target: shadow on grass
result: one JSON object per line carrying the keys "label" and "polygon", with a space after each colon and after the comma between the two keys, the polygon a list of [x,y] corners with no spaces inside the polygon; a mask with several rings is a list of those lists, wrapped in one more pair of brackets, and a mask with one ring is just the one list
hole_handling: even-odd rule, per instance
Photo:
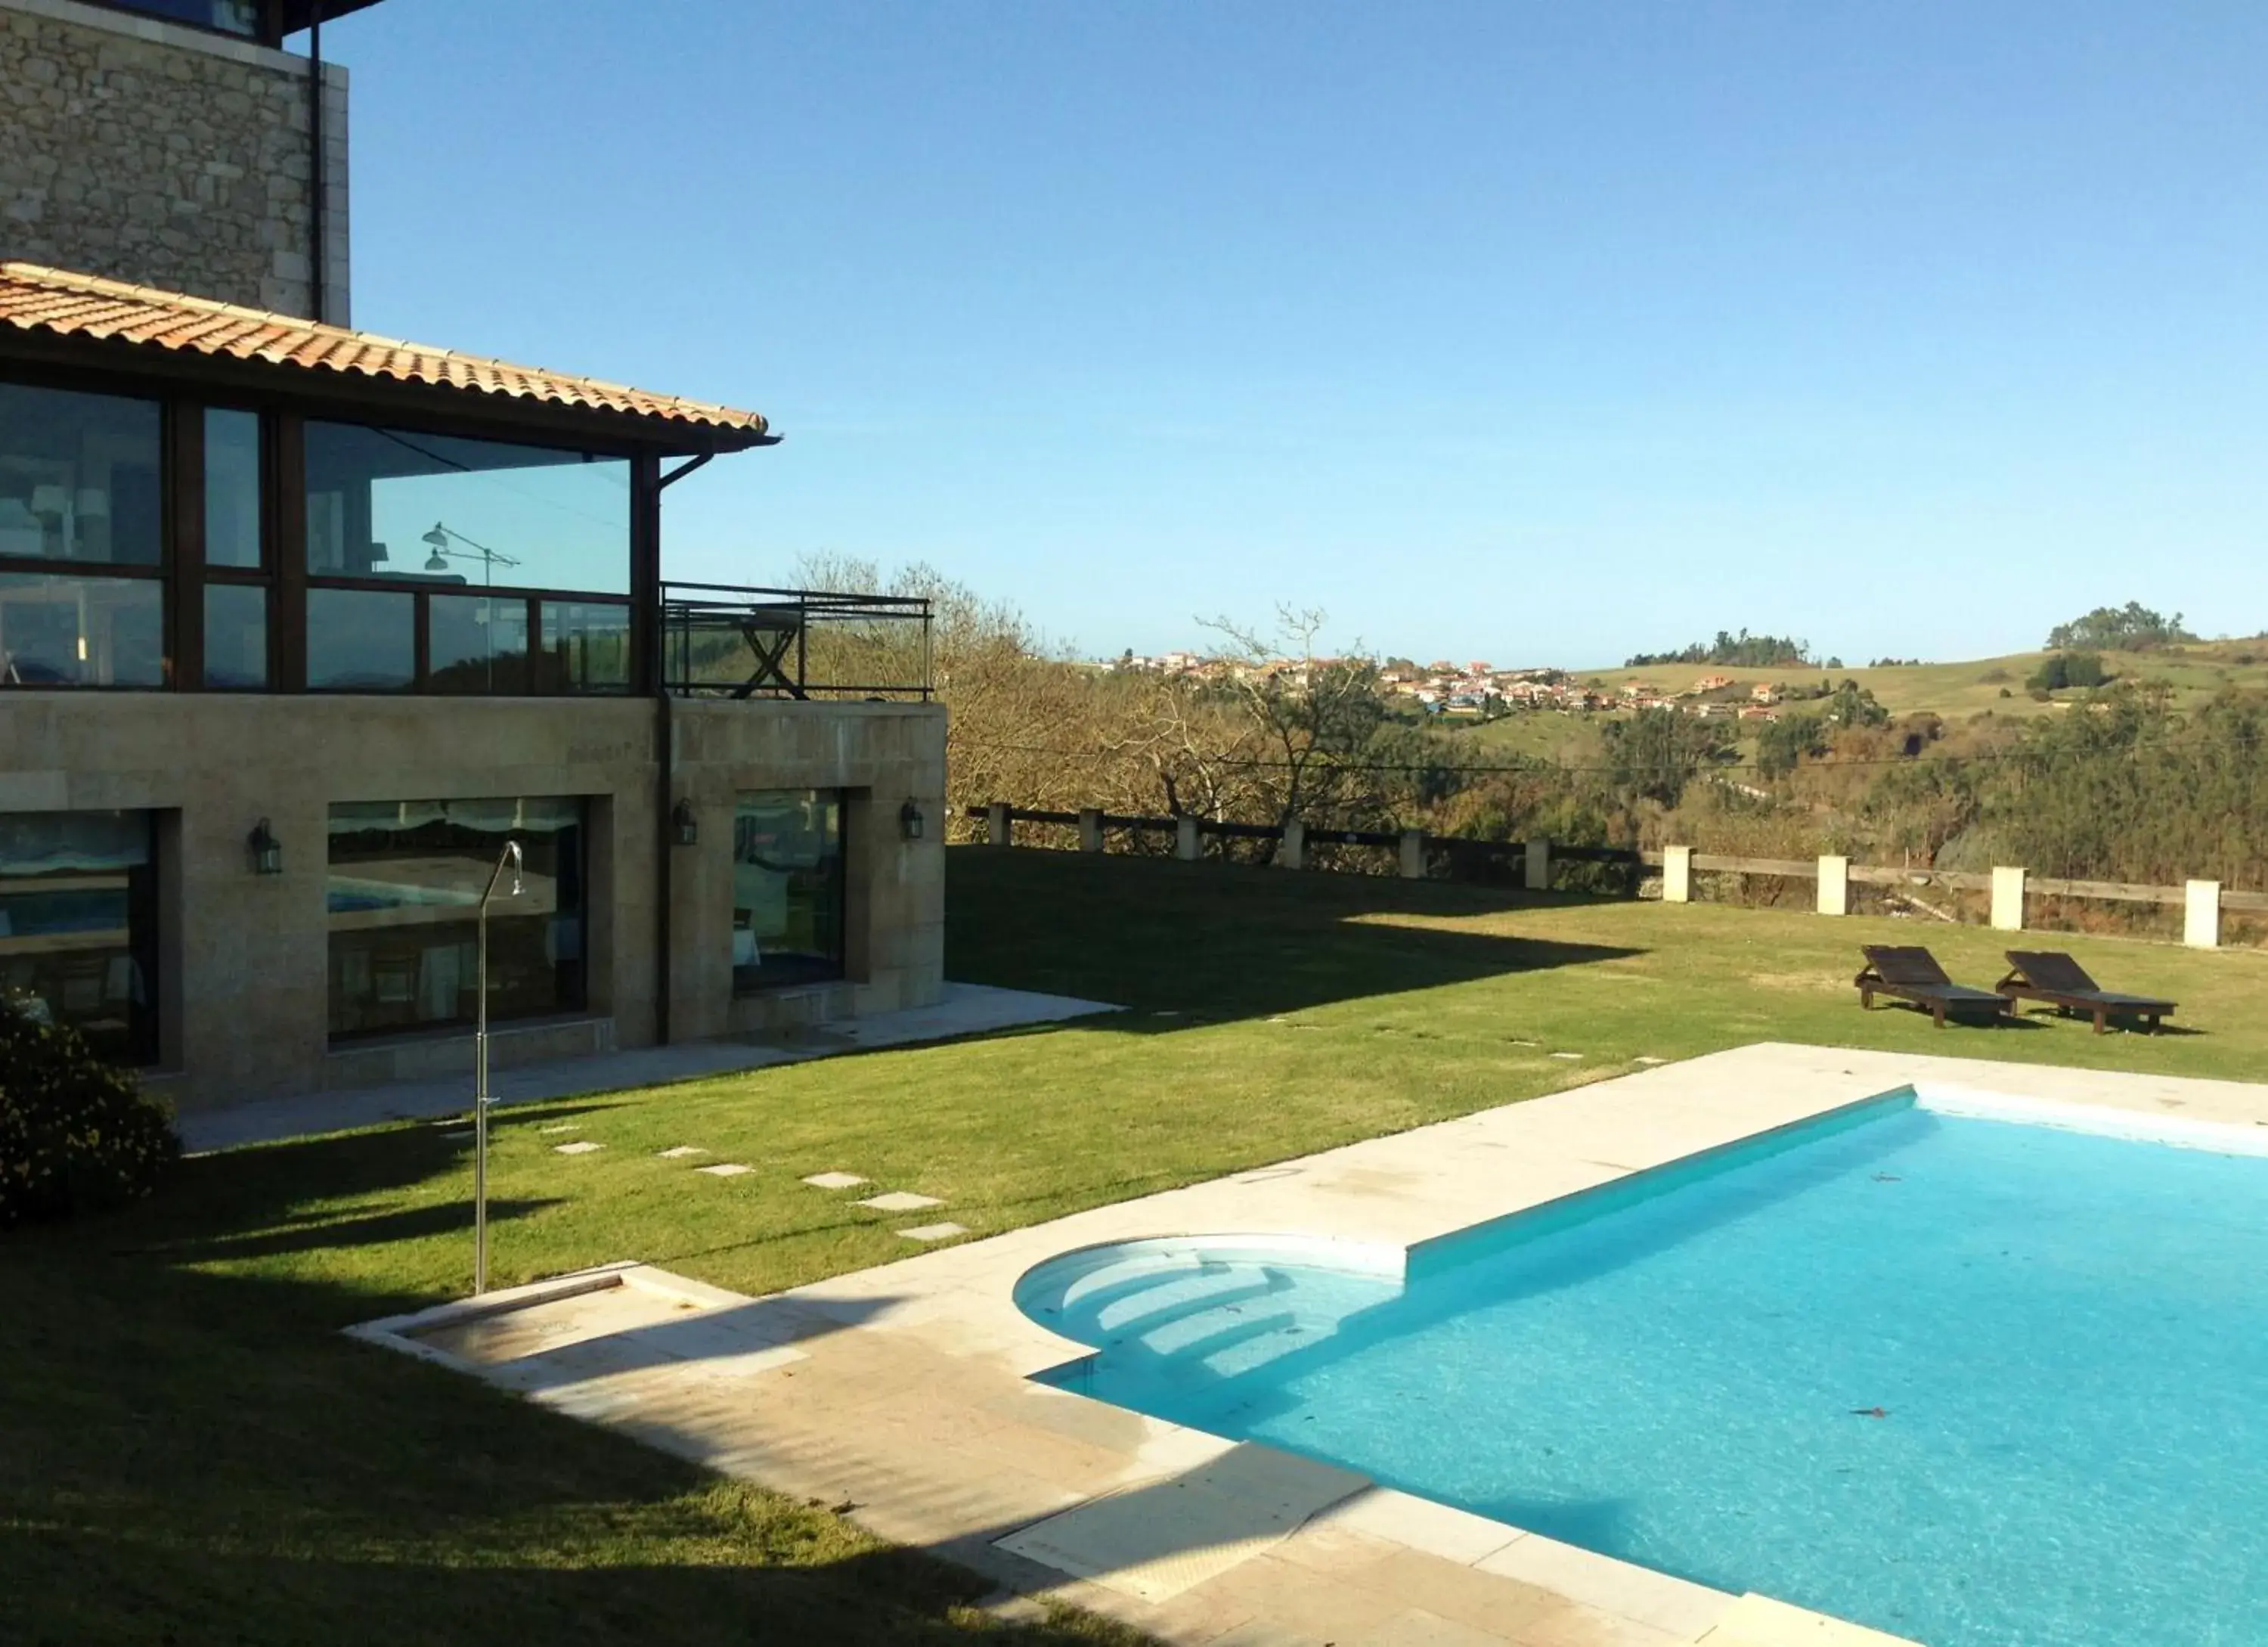
{"label": "shadow on grass", "polygon": [[1085,1028],[1151,1032],[1506,975],[1631,957],[1643,950],[1449,928],[1423,923],[1619,900],[1574,894],[1535,895],[1471,886],[1135,858],[967,847],[948,853],[947,975],[960,980],[1079,996],[1142,1009],[1139,1013],[1079,1020]]}

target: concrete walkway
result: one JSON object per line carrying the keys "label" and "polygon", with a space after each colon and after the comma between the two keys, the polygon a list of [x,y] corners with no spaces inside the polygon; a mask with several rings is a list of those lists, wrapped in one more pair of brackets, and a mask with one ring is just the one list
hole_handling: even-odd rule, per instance
{"label": "concrete walkway", "polygon": [[[672,1083],[805,1061],[847,1052],[917,1045],[1117,1010],[1115,1006],[1075,998],[948,982],[939,1003],[821,1026],[791,1041],[719,1040],[682,1044],[542,1062],[491,1073],[491,1090],[498,1105]],[[189,1153],[202,1153],[402,1120],[439,1119],[467,1112],[471,1104],[472,1077],[461,1075],[436,1079],[327,1091],[252,1104],[180,1119],[179,1130]]]}

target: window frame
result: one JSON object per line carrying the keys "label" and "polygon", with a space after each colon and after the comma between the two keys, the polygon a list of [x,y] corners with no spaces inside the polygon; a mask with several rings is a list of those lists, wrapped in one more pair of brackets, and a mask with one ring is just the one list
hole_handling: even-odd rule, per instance
{"label": "window frame", "polygon": [[835,954],[828,958],[830,969],[798,977],[743,980],[744,968],[736,963],[731,966],[733,1000],[759,999],[784,991],[826,986],[846,981],[850,976],[850,906],[852,792],[841,787],[784,787],[734,789],[732,865],[736,872],[740,866],[739,823],[744,797],[802,795],[831,799],[835,810],[835,866],[832,892]]}

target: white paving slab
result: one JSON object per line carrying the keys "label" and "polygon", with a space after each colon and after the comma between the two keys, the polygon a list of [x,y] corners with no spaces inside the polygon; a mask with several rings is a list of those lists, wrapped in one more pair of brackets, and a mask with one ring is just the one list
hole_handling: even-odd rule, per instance
{"label": "white paving slab", "polygon": [[591,1141],[579,1141],[553,1147],[554,1152],[567,1156],[580,1156],[601,1150],[605,1145]]}
{"label": "white paving slab", "polygon": [[853,1204],[877,1210],[890,1212],[915,1211],[945,1204],[940,1199],[908,1192],[890,1192],[860,1200]]}
{"label": "white paving slab", "polygon": [[730,1178],[747,1174],[755,1170],[745,1163],[722,1163],[694,1169],[696,1172],[719,1178]]}
{"label": "white paving slab", "polygon": [[868,1178],[845,1171],[824,1171],[804,1177],[800,1181],[806,1185],[825,1190],[839,1190],[864,1185],[869,1183]]}
{"label": "white paving slab", "polygon": [[699,1146],[681,1145],[656,1152],[660,1159],[682,1159],[709,1153],[706,1149]]}
{"label": "white paving slab", "polygon": [[951,1221],[901,1230],[897,1232],[901,1237],[924,1243],[931,1243],[968,1233],[965,1227]]}

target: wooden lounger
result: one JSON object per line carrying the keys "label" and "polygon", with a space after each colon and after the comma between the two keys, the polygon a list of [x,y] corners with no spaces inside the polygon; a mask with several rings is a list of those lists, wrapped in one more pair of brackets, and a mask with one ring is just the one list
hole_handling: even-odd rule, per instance
{"label": "wooden lounger", "polygon": [[2110,1016],[2128,1016],[2144,1019],[2148,1033],[2158,1033],[2161,1019],[2176,1012],[2176,1002],[2102,990],[2072,956],[2062,952],[2008,951],[2006,956],[2013,969],[1996,986],[1997,993],[2011,999],[2031,999],[2054,1005],[2064,1012],[2091,1016],[2095,1034],[2105,1033]]}
{"label": "wooden lounger", "polygon": [[2014,1006],[2009,997],[1993,991],[1979,990],[1953,983],[1926,948],[1872,945],[1861,946],[1868,964],[1853,979],[1860,993],[1862,1008],[1872,1008],[1876,993],[1909,1001],[1928,1011],[1938,1028],[1944,1028],[1948,1013],[1989,1012],[1996,1024]]}

